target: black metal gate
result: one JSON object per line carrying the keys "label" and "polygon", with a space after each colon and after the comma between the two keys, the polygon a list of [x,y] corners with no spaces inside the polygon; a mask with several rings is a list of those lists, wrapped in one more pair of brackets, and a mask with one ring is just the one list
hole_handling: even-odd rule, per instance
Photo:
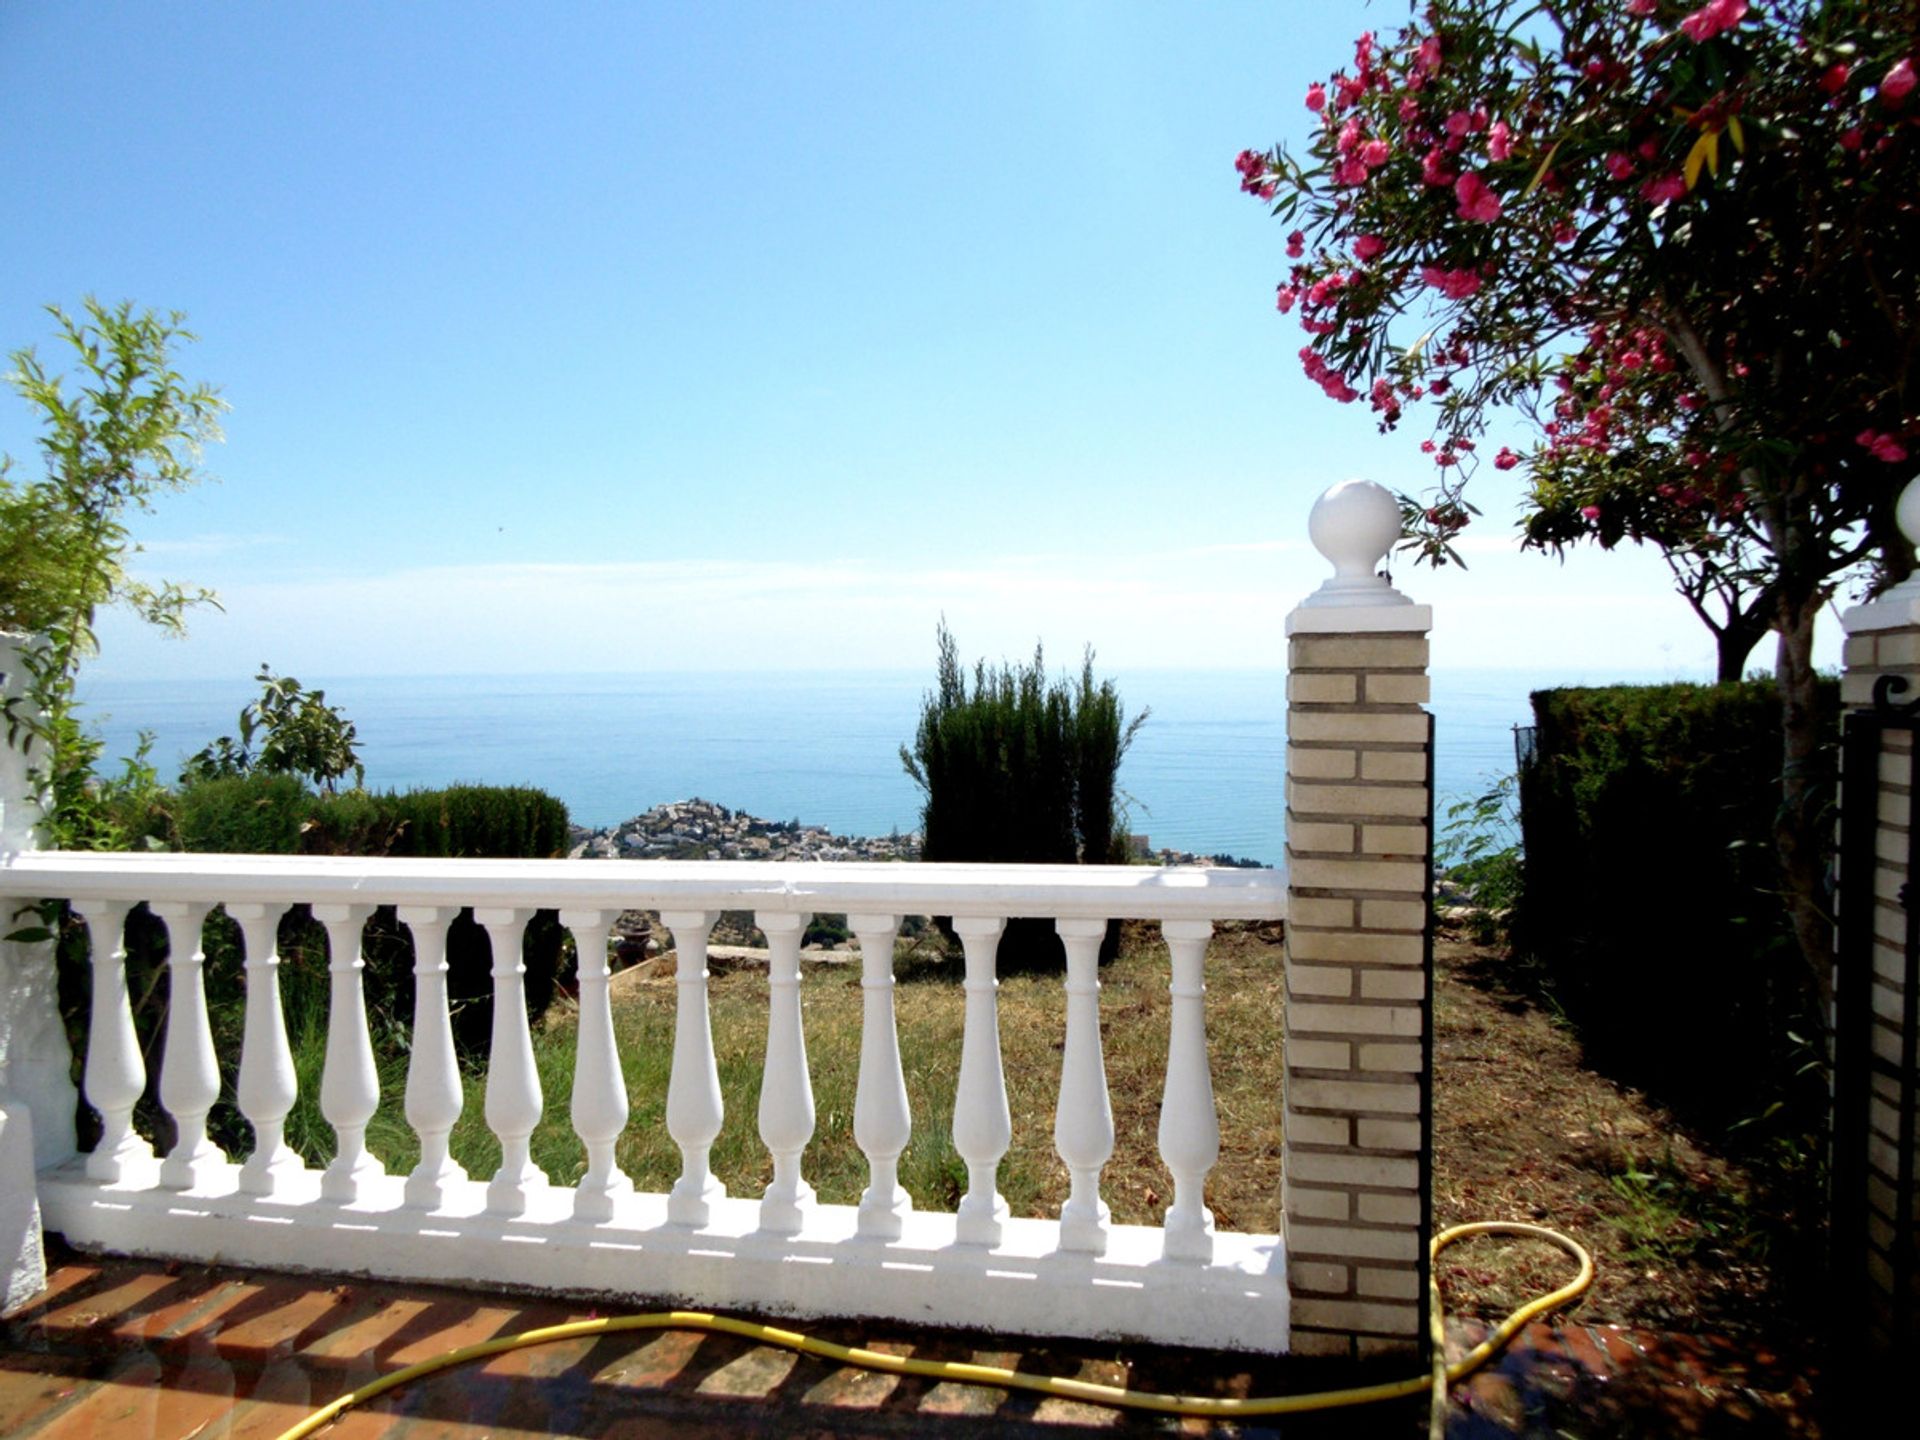
{"label": "black metal gate", "polygon": [[[1893,987],[1885,984],[1880,1005],[1875,1004],[1877,876],[1880,841],[1881,765],[1908,766],[1911,799],[1919,802],[1920,700],[1898,701],[1893,696],[1910,688],[1904,677],[1885,675],[1875,681],[1871,708],[1849,713],[1844,730],[1840,854],[1839,937],[1835,980],[1834,1123],[1831,1229],[1833,1270],[1840,1345],[1890,1346],[1893,1355],[1920,1353],[1915,1311],[1915,1227],[1916,1042],[1920,1039],[1920,815],[1909,815],[1898,897],[1903,946],[1900,1005],[1892,1008]],[[1885,744],[1895,732],[1913,737],[1914,749],[1903,763]],[[1892,1134],[1883,1121],[1891,1113]]]}

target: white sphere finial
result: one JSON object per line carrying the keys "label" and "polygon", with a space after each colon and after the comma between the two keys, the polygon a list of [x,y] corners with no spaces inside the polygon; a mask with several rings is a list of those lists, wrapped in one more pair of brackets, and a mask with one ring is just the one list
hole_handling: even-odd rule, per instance
{"label": "white sphere finial", "polygon": [[1334,567],[1335,575],[1302,603],[1308,606],[1392,605],[1412,603],[1377,572],[1403,531],[1399,504],[1393,494],[1378,483],[1364,479],[1350,479],[1331,486],[1314,504],[1308,521],[1309,537],[1316,548]]}
{"label": "white sphere finial", "polygon": [[1896,504],[1896,524],[1909,543],[1920,549],[1920,478],[1916,478],[1905,486]]}

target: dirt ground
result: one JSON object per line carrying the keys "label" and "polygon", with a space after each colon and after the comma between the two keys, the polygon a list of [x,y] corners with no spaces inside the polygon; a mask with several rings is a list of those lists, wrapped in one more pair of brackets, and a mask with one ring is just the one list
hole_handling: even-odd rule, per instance
{"label": "dirt ground", "polygon": [[[1434,1212],[1436,1228],[1480,1218],[1529,1219],[1572,1235],[1594,1253],[1599,1278],[1577,1310],[1582,1321],[1715,1334],[1780,1350],[1809,1349],[1810,1277],[1800,1268],[1818,1249],[1818,1235],[1803,1228],[1789,1208],[1704,1137],[1690,1135],[1663,1109],[1584,1065],[1579,1040],[1505,955],[1453,933],[1436,945]],[[1449,1312],[1493,1319],[1565,1276],[1567,1261],[1551,1246],[1469,1241],[1443,1255],[1439,1269]]]}

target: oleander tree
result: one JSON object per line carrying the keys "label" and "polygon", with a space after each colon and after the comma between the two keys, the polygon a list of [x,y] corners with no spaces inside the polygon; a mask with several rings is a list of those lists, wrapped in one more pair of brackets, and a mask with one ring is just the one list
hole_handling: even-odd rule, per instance
{"label": "oleander tree", "polygon": [[[1915,558],[1892,521],[1898,493],[1920,470],[1920,407],[1913,374],[1920,335],[1920,2],[1907,0],[1429,0],[1395,36],[1361,35],[1350,66],[1306,91],[1317,124],[1303,152],[1244,150],[1236,162],[1242,185],[1288,223],[1290,269],[1277,301],[1305,330],[1304,371],[1337,403],[1370,405],[1383,431],[1399,428],[1416,406],[1431,418],[1418,444],[1435,466],[1430,492],[1404,499],[1410,546],[1432,564],[1459,560],[1451,542],[1471,522],[1470,483],[1483,462],[1527,480],[1522,543],[1551,552],[1630,540],[1657,546],[1719,645],[1721,677],[1737,677],[1761,637],[1778,635],[1776,675],[1784,705],[1783,803],[1777,837],[1797,937],[1823,987],[1831,976],[1830,940],[1821,908],[1813,635],[1818,612],[1843,586],[1869,590],[1906,577]],[[1518,427],[1525,441],[1486,453],[1492,423]]]}

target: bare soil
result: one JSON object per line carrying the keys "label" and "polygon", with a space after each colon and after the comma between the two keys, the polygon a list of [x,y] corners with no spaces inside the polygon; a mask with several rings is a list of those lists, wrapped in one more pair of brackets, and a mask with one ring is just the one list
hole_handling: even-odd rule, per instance
{"label": "bare soil", "polygon": [[[1729,1155],[1729,1146],[1687,1131],[1659,1105],[1586,1066],[1580,1043],[1525,971],[1497,950],[1453,933],[1436,942],[1434,1221],[1437,1229],[1473,1219],[1527,1219],[1570,1234],[1594,1254],[1599,1278],[1577,1310],[1582,1321],[1724,1336],[1781,1350],[1808,1350],[1812,1271],[1821,1236],[1800,1222],[1791,1201]],[[1494,1319],[1564,1278],[1568,1262],[1555,1248],[1530,1242],[1470,1241],[1443,1254],[1439,1269],[1448,1312]]]}

